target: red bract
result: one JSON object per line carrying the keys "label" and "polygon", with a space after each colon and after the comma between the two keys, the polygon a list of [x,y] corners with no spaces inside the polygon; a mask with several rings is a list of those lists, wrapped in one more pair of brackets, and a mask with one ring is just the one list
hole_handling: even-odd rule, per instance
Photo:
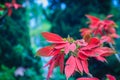
{"label": "red bract", "polygon": [[47,65],[45,66],[50,65],[49,72],[48,73],[48,77],[46,78],[50,79],[49,78],[52,73],[52,71],[55,66],[56,64],[56,66],[60,66],[60,71],[63,72],[64,62],[64,54],[68,54],[70,51],[73,52],[75,51],[76,47],[76,43],[72,42],[71,43],[72,39],[70,38],[64,39],[58,35],[53,33],[47,32],[43,32],[42,34],[43,36],[47,41],[53,43],[49,46],[47,46],[42,48],[37,51],[37,55],[42,56],[47,56],[45,57],[49,56],[53,56],[53,58],[46,64]]}
{"label": "red bract", "polygon": [[20,8],[21,7],[23,6],[21,5],[16,3],[16,0],[12,0],[12,2],[11,3],[7,2],[6,1],[5,5],[8,9],[8,15],[10,16],[12,13],[12,7],[16,9]]}
{"label": "red bract", "polygon": [[114,51],[110,48],[106,47],[102,47],[99,39],[97,38],[91,38],[89,42],[88,41],[88,45],[80,48],[79,49],[78,55],[80,59],[84,60],[90,57],[93,57],[100,61],[105,62],[103,61],[107,62],[106,61],[105,57],[108,56],[112,55],[115,51]]}
{"label": "red bract", "polygon": [[101,42],[106,42],[114,44],[114,42],[113,38],[112,38],[109,36],[102,36],[101,38]]}
{"label": "red bract", "polygon": [[95,28],[101,23],[100,19],[94,16],[88,15],[85,16],[90,20],[90,28],[94,29]]}
{"label": "red bract", "polygon": [[87,60],[81,60],[81,61],[83,68],[84,72],[87,74],[89,74],[88,64]]}
{"label": "red bract", "polygon": [[65,50],[65,54],[68,54],[69,52],[70,51],[75,52],[73,51],[77,48],[76,47],[75,43],[69,44],[71,43],[67,43],[64,49]]}
{"label": "red bract", "polygon": [[101,47],[97,48],[93,50],[92,51],[93,55],[91,56],[94,57],[98,60],[103,62],[107,62],[105,58],[106,57],[111,55],[115,52],[110,48],[106,47]]}
{"label": "red bract", "polygon": [[100,80],[97,78],[89,78],[81,77],[83,78],[79,78],[76,80]]}
{"label": "red bract", "polygon": [[72,56],[70,56],[66,63],[65,70],[65,72],[67,79],[74,73],[76,65],[75,62],[75,58]]}
{"label": "red bract", "polygon": [[83,28],[79,31],[81,32],[81,36],[88,35],[86,34],[91,34],[92,32],[92,30],[88,28]]}
{"label": "red bract", "polygon": [[75,42],[77,45],[81,47],[86,46],[88,45],[87,41],[86,43],[84,39],[80,39],[82,40],[76,40]]}
{"label": "red bract", "polygon": [[65,74],[67,78],[67,79],[76,71],[81,72],[79,73],[83,73],[83,71],[88,74],[89,74],[88,64],[87,60],[82,60],[76,57],[72,56],[70,56],[67,61],[66,63],[65,70]]}
{"label": "red bract", "polygon": [[108,74],[106,75],[109,80],[116,80],[116,78],[112,75]]}
{"label": "red bract", "polygon": [[63,73],[64,67],[64,55],[65,54],[61,53],[57,55],[56,55],[53,57],[52,58],[44,67],[48,66],[49,64],[49,69],[47,77],[47,80],[49,80],[50,77],[52,73],[54,68],[58,66],[60,66],[60,70],[62,74]]}
{"label": "red bract", "polygon": [[42,36],[49,42],[54,43],[65,43],[65,40],[64,42],[63,38],[56,34],[48,32],[42,32]]}
{"label": "red bract", "polygon": [[60,49],[54,49],[54,45],[50,45],[52,46],[47,46],[42,48],[37,51],[37,55],[41,56],[45,56],[45,57],[49,56],[53,56],[60,53]]}

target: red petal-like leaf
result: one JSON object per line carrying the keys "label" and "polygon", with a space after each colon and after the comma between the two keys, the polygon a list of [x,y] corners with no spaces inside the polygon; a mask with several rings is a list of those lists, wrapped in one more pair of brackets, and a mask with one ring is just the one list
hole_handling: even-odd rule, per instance
{"label": "red petal-like leaf", "polygon": [[84,78],[79,78],[76,80],[100,80],[97,78],[86,78],[82,77]]}
{"label": "red petal-like leaf", "polygon": [[116,33],[116,31],[114,27],[109,27],[108,29],[110,33]]}
{"label": "red petal-like leaf", "polygon": [[53,47],[49,46],[45,46],[47,47],[44,47],[40,49],[37,51],[37,55],[42,56],[47,56],[45,57],[50,56],[51,56],[50,53],[53,52]]}
{"label": "red petal-like leaf", "polygon": [[85,46],[89,45],[88,44],[87,41],[86,43],[84,39],[80,39],[82,40],[76,40],[76,44],[82,47]]}
{"label": "red petal-like leaf", "polygon": [[99,39],[95,38],[91,38],[87,46],[82,48],[82,50],[91,50],[92,48],[96,48],[97,47],[101,45],[99,44],[101,44]]}
{"label": "red petal-like leaf", "polygon": [[76,47],[75,43],[73,43],[69,46],[69,50],[73,52],[75,51]]}
{"label": "red petal-like leaf", "polygon": [[65,46],[64,50],[66,51],[64,51],[66,55],[67,54],[68,54],[70,50],[69,47],[70,49],[70,43],[67,43]]}
{"label": "red petal-like leaf", "polygon": [[17,3],[13,4],[13,6],[16,10],[17,9],[21,7],[23,6],[18,4],[15,4]]}
{"label": "red petal-like leaf", "polygon": [[110,37],[115,38],[120,38],[120,36],[118,34],[114,33],[110,35],[112,36]]}
{"label": "red petal-like leaf", "polygon": [[89,74],[88,64],[87,60],[81,60],[81,61],[83,68],[84,72],[87,74]]}
{"label": "red petal-like leaf", "polygon": [[109,74],[106,75],[109,80],[115,80],[117,79],[113,76]]}
{"label": "red petal-like leaf", "polygon": [[42,36],[49,42],[56,43],[65,43],[62,38],[63,37],[61,37],[58,35],[53,33],[47,32],[42,32]]}
{"label": "red petal-like leaf", "polygon": [[99,48],[103,51],[101,55],[102,56],[109,56],[115,53],[116,52],[112,49],[107,47],[101,47],[103,48]]}
{"label": "red petal-like leaf", "polygon": [[42,67],[47,67],[49,64],[50,66],[52,62],[55,61],[56,56],[55,56],[51,58],[49,62],[48,62]]}
{"label": "red petal-like leaf", "polygon": [[76,58],[75,59],[76,65],[78,69],[81,73],[83,73],[83,69],[80,59]]}
{"label": "red petal-like leaf", "polygon": [[83,28],[79,31],[81,32],[81,36],[88,35],[86,34],[91,34],[92,32],[93,31],[88,28]]}
{"label": "red petal-like leaf", "polygon": [[97,38],[91,38],[89,44],[90,45],[96,44],[95,45],[100,43],[100,40]]}
{"label": "red petal-like leaf", "polygon": [[49,56],[54,55],[54,56],[60,53],[61,50],[60,49],[56,49],[52,51],[49,53]]}
{"label": "red petal-like leaf", "polygon": [[107,62],[107,61],[104,57],[100,56],[96,57],[96,59],[103,62]]}
{"label": "red petal-like leaf", "polygon": [[61,53],[59,60],[60,72],[63,73],[64,67],[64,55],[65,54]]}
{"label": "red petal-like leaf", "polygon": [[89,57],[87,56],[86,56],[84,51],[80,51],[78,54],[78,57],[83,60],[85,60]]}
{"label": "red petal-like leaf", "polygon": [[91,38],[88,44],[89,45],[84,48],[86,49],[90,49],[100,46],[100,40],[96,38]]}
{"label": "red petal-like leaf", "polygon": [[73,56],[70,56],[66,63],[65,70],[65,74],[67,78],[68,79],[74,72],[76,66],[75,59]]}
{"label": "red petal-like leaf", "polygon": [[114,39],[113,41],[112,37],[108,36],[102,36],[101,39],[102,44],[104,42],[106,42],[114,44]]}
{"label": "red petal-like leaf", "polygon": [[12,12],[12,9],[10,9],[12,8],[8,9],[8,16],[11,16]]}
{"label": "red petal-like leaf", "polygon": [[55,49],[60,49],[65,47],[66,46],[65,42],[64,44],[57,44],[55,47]]}
{"label": "red petal-like leaf", "polygon": [[11,3],[7,3],[6,1],[5,6],[8,8],[12,7],[12,4]]}
{"label": "red petal-like leaf", "polygon": [[88,15],[85,16],[92,22],[90,23],[93,23],[99,21],[100,21],[100,19],[94,16]]}
{"label": "red petal-like leaf", "polygon": [[53,61],[50,65],[47,77],[47,80],[49,80],[50,77],[53,71],[53,69],[55,65],[55,61]]}
{"label": "red petal-like leaf", "polygon": [[86,16],[90,21],[90,28],[94,28],[93,29],[97,27],[100,22],[100,19],[96,17],[90,15],[86,15]]}

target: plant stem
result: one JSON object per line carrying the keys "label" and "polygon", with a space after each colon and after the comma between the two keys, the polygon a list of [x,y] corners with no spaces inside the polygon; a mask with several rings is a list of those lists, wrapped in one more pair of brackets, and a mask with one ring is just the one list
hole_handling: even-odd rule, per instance
{"label": "plant stem", "polygon": [[[120,63],[120,58],[118,54],[115,54],[115,56],[119,63]],[[109,45],[114,51],[115,49],[111,43],[109,43]]]}
{"label": "plant stem", "polygon": [[86,75],[88,75],[88,77],[92,78],[94,76],[90,73]]}

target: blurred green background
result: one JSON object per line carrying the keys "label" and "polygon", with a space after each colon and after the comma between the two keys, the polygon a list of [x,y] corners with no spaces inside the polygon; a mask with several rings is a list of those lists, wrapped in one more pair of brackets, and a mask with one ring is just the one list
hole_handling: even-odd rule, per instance
{"label": "blurred green background", "polygon": [[[0,80],[45,80],[46,78],[48,68],[42,68],[42,67],[49,59],[50,58],[38,57],[34,57],[35,54],[38,49],[48,44],[45,40],[41,35],[40,33],[46,31],[53,32],[58,34],[63,37],[67,37],[69,33],[69,35],[74,38],[77,39],[81,38],[79,30],[84,27],[88,27],[89,26],[85,23],[89,20],[84,15],[88,14],[99,17],[99,18],[104,19],[107,15],[111,14],[115,16],[111,19],[113,20],[117,23],[118,27],[117,30],[116,28],[118,34],[120,34],[120,0],[16,0],[18,4],[22,4],[22,8],[17,9],[17,10],[13,9],[12,8],[13,12],[11,16],[7,16],[5,12],[7,11],[7,10],[4,5],[7,2],[11,2],[11,0],[0,0],[0,8],[5,8],[2,10],[0,10]],[[93,59],[89,60],[89,67],[90,71],[93,75],[94,76],[100,78],[101,80],[105,78],[105,74],[110,74],[114,75],[117,79],[118,80],[120,80],[120,62],[116,59],[115,55],[113,55],[107,58],[108,62],[109,63],[104,63],[97,61]],[[59,68],[58,68],[56,69],[55,69],[53,74],[51,80],[65,80],[65,76],[61,74],[60,73]],[[120,39],[116,39],[115,41],[116,43],[115,47],[117,51],[119,57],[120,47]],[[70,80],[74,80],[78,77],[81,76],[77,73],[71,77]]]}

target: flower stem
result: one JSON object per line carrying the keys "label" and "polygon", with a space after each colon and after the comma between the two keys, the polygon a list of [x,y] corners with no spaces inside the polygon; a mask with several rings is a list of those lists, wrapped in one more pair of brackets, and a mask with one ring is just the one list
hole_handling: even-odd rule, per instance
{"label": "flower stem", "polygon": [[90,73],[86,74],[88,75],[88,77],[92,78],[94,76]]}
{"label": "flower stem", "polygon": [[[120,63],[120,58],[118,54],[115,54],[115,56],[119,63]],[[114,51],[115,49],[111,43],[109,43],[109,45]]]}

